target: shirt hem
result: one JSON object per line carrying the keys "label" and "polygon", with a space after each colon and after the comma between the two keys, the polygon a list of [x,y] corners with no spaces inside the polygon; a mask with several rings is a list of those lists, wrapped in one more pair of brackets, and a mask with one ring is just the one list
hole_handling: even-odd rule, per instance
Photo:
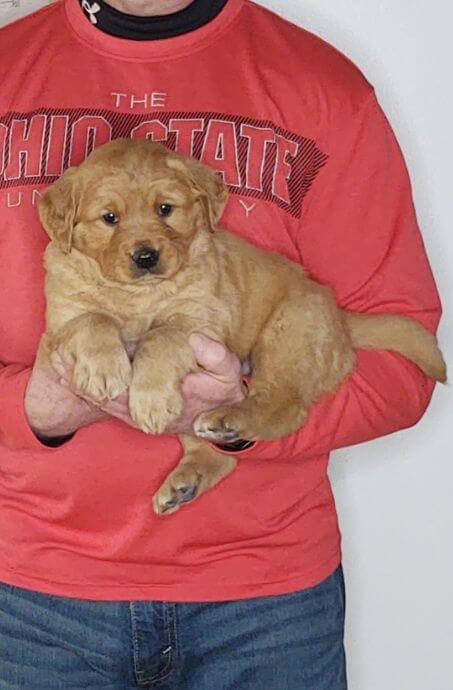
{"label": "shirt hem", "polygon": [[134,585],[123,583],[112,585],[101,584],[97,585],[77,583],[77,584],[57,582],[41,579],[4,568],[0,570],[0,581],[8,585],[25,589],[44,594],[88,600],[107,601],[146,601],[191,602],[213,602],[230,601],[286,594],[316,586],[335,572],[341,562],[341,556],[337,553],[334,558],[325,563],[323,567],[299,577],[276,582],[253,583],[192,585],[188,584],[178,585],[158,585],[154,584]]}

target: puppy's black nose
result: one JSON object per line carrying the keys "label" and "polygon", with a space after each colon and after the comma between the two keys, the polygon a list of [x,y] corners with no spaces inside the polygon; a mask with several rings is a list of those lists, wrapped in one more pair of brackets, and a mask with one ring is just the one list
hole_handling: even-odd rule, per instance
{"label": "puppy's black nose", "polygon": [[144,247],[136,251],[132,256],[133,261],[139,268],[144,269],[150,269],[156,266],[159,260],[159,252],[152,248],[148,247]]}

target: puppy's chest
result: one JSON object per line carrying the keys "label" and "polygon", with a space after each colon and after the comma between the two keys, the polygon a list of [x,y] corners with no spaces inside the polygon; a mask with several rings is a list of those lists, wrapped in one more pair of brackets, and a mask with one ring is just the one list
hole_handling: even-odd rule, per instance
{"label": "puppy's chest", "polygon": [[145,295],[131,295],[114,300],[110,292],[107,299],[102,299],[102,294],[98,294],[99,306],[103,312],[113,317],[119,324],[122,337],[126,342],[133,342],[138,340],[154,327],[169,324],[179,325],[186,330],[202,330],[207,333],[221,333],[224,329],[219,330],[219,325],[227,320],[224,305],[220,304],[219,300],[205,292],[201,296],[197,290],[180,291],[175,294]]}
{"label": "puppy's chest", "polygon": [[222,335],[231,329],[229,309],[217,285],[217,281],[208,270],[176,279],[146,286],[121,286],[104,282],[102,277],[90,270],[92,264],[73,265],[78,254],[68,266],[63,276],[50,270],[48,277],[48,302],[51,306],[51,312],[60,312],[63,305],[66,312],[66,320],[84,313],[99,313],[111,317],[119,326],[122,338],[127,342],[132,342],[140,339],[154,327],[170,323],[181,326],[185,330],[201,330],[207,333]]}
{"label": "puppy's chest", "polygon": [[98,313],[112,318],[118,325],[124,338],[128,340],[133,340],[137,339],[151,328],[158,310],[158,300],[151,294],[147,294],[146,290],[140,291],[131,291],[110,285],[106,286],[99,283],[84,281],[83,287],[79,284],[78,289],[67,296],[67,300],[75,306],[76,313]]}
{"label": "puppy's chest", "polygon": [[150,330],[155,322],[159,311],[158,306],[153,299],[147,299],[142,296],[136,295],[122,296],[122,299],[112,300],[110,294],[108,299],[102,299],[102,295],[99,295],[99,309],[116,320],[120,327],[121,334],[125,341],[133,341],[137,340]]}

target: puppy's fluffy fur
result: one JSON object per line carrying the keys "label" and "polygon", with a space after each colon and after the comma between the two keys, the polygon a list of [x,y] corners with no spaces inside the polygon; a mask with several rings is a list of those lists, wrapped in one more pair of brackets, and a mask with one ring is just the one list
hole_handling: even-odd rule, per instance
{"label": "puppy's fluffy fur", "polygon": [[[242,360],[250,359],[254,373],[246,400],[199,416],[194,427],[197,438],[181,437],[186,454],[153,498],[155,512],[167,515],[210,488],[234,469],[236,460],[215,451],[204,439],[220,442],[239,438],[267,440],[290,434],[303,425],[311,404],[325,394],[334,392],[355,367],[354,348],[387,348],[407,356],[433,378],[443,381],[446,377],[445,366],[435,338],[416,322],[398,315],[362,315],[343,312],[334,301],[331,290],[312,281],[301,267],[274,253],[261,250],[233,234],[217,228],[228,194],[218,175],[201,164],[146,141],[117,140],[94,151],[80,167],[70,169],[45,194],[39,207],[41,220],[52,240],[45,252],[47,312],[47,329],[37,353],[42,365],[50,365],[55,347],[61,347],[65,359],[73,365],[73,386],[82,395],[97,400],[113,398],[129,387],[130,415],[144,432],[161,433],[182,413],[181,379],[198,368],[187,340],[192,332],[201,332],[223,343]],[[138,344],[132,363],[126,354],[125,344]]]}

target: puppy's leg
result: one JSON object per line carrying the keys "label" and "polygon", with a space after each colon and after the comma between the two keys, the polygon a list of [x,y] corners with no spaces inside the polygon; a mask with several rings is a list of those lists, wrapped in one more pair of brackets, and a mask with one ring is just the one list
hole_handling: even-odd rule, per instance
{"label": "puppy's leg", "polygon": [[184,447],[185,454],[179,464],[166,479],[153,498],[153,504],[154,512],[159,515],[168,515],[176,511],[183,505],[192,501],[206,491],[214,486],[234,470],[238,461],[233,457],[220,454],[203,441],[189,436],[181,436],[180,439]]}
{"label": "puppy's leg", "polygon": [[72,387],[82,395],[97,401],[115,398],[128,388],[131,375],[131,364],[120,336],[118,328],[114,322],[106,316],[98,314],[84,314],[70,321],[61,328],[56,335],[46,338],[48,348],[50,341],[52,349],[50,356],[51,362],[56,356],[57,347],[64,361],[72,366]]}
{"label": "puppy's leg", "polygon": [[295,385],[284,387],[273,384],[257,369],[247,398],[243,401],[234,405],[221,407],[209,412],[201,414],[194,423],[194,431],[198,437],[216,442],[228,443],[239,439],[254,440],[271,440],[285,436],[302,427],[307,417],[308,407],[304,403],[300,392]]}
{"label": "puppy's leg", "polygon": [[181,382],[187,374],[197,369],[194,354],[188,343],[189,333],[171,325],[162,325],[149,332],[139,345],[134,357],[132,379],[129,395],[129,406],[132,419],[144,432],[155,434],[163,433],[169,425],[181,415],[183,404],[181,392]]}
{"label": "puppy's leg", "polygon": [[310,405],[325,393],[334,392],[353,369],[355,358],[341,314],[331,298],[329,293],[321,288],[315,291],[294,296],[280,304],[263,329],[252,353],[253,375],[248,397],[242,402],[202,414],[195,422],[194,429],[197,436],[219,442],[230,441],[240,438],[252,440],[270,440],[293,433],[304,424]]}

